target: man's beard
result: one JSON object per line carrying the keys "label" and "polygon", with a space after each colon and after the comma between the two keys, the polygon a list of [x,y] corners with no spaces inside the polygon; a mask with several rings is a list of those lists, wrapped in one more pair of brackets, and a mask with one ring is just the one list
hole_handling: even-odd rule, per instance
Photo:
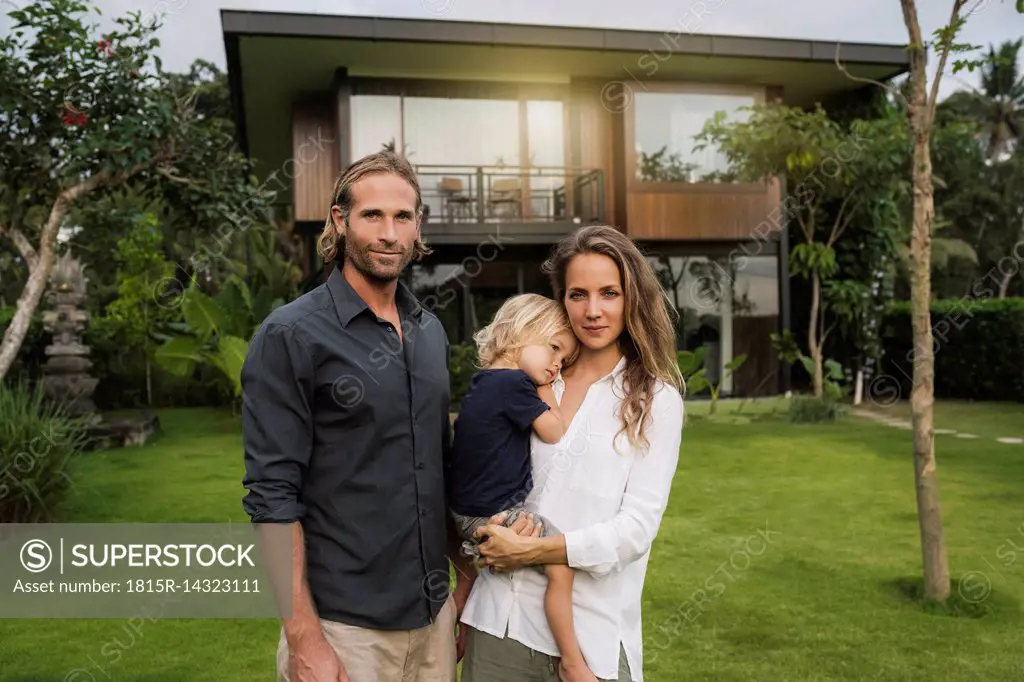
{"label": "man's beard", "polygon": [[[365,277],[371,281],[382,284],[386,284],[397,280],[411,260],[411,253],[407,250],[401,250],[400,255],[395,259],[396,266],[383,266],[375,261],[370,251],[371,246],[360,247],[347,239],[344,240],[345,248],[345,260],[349,262]],[[388,247],[389,251],[399,251],[399,247]]]}

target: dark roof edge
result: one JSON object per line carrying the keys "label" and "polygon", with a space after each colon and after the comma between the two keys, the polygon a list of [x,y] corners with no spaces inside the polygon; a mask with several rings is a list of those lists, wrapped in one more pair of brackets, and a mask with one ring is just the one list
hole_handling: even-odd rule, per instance
{"label": "dark roof edge", "polygon": [[838,53],[844,63],[881,64],[909,67],[909,57],[903,45],[712,35],[690,32],[684,21],[663,32],[576,27],[421,19],[390,18],[228,10],[221,10],[222,27],[225,34],[355,39],[369,40],[597,50],[635,52],[650,51],[725,57],[783,59],[803,61],[834,61]]}

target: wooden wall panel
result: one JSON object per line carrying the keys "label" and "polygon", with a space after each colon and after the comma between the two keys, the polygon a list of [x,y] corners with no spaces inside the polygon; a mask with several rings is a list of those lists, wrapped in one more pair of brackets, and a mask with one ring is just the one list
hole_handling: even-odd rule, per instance
{"label": "wooden wall panel", "polygon": [[618,225],[624,217],[616,215],[615,198],[616,187],[613,161],[614,153],[613,119],[610,111],[602,105],[602,89],[607,83],[585,80],[572,82],[570,108],[577,113],[577,120],[572,123],[578,128],[567,132],[577,146],[576,153],[572,157],[576,165],[583,169],[602,169],[604,173],[604,219],[607,224]]}
{"label": "wooden wall panel", "polygon": [[292,158],[282,169],[285,175],[292,175],[294,220],[322,222],[326,219],[333,187],[340,169],[339,139],[334,105],[329,97],[299,101],[293,104],[292,115]]}
{"label": "wooden wall panel", "polygon": [[[628,109],[622,120],[625,158],[622,164],[626,178],[625,225],[627,233],[633,238],[655,240],[759,240],[778,232],[781,218],[777,210],[780,205],[780,183],[776,180],[765,183],[717,184],[709,183],[688,184],[680,182],[641,182],[636,179],[635,111]],[[756,103],[779,94],[778,88],[744,85],[667,82],[650,82],[645,89],[668,93],[718,93],[751,95]]]}
{"label": "wooden wall panel", "polygon": [[635,239],[661,240],[680,239],[707,240],[758,240],[777,233],[781,222],[779,218],[779,182],[773,182],[765,192],[729,191],[726,185],[721,191],[681,192],[652,192],[632,191],[627,194],[627,218],[628,234]]}

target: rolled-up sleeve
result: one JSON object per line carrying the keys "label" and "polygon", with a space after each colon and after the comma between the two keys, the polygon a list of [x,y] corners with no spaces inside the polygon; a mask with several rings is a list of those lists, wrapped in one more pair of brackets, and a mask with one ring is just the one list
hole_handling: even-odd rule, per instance
{"label": "rolled-up sleeve", "polygon": [[312,414],[314,367],[307,345],[294,327],[273,323],[262,325],[251,341],[241,374],[243,403],[242,417],[245,472],[242,484],[249,490],[243,501],[243,507],[253,523],[288,523],[300,520],[306,511],[301,498],[302,483],[308,467],[313,447],[313,423]]}
{"label": "rolled-up sleeve", "polygon": [[629,473],[621,505],[616,515],[609,519],[564,534],[569,567],[586,571],[597,577],[621,570],[631,563],[640,559],[649,551],[656,536],[668,501],[673,478],[678,462],[683,422],[683,402],[679,393],[671,386],[664,386],[656,394],[648,433],[649,449],[636,455]]}

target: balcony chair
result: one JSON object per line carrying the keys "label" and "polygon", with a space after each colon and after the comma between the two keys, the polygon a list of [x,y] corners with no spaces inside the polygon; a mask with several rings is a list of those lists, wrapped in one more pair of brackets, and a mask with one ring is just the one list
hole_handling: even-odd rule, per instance
{"label": "balcony chair", "polygon": [[443,200],[444,204],[443,211],[448,223],[455,222],[456,218],[463,219],[472,219],[473,209],[473,198],[463,193],[463,182],[461,178],[449,177],[442,177],[438,184],[437,189]]}
{"label": "balcony chair", "polygon": [[519,178],[503,178],[494,180],[490,186],[490,193],[488,198],[489,214],[495,217],[520,217],[522,206],[522,192]]}

